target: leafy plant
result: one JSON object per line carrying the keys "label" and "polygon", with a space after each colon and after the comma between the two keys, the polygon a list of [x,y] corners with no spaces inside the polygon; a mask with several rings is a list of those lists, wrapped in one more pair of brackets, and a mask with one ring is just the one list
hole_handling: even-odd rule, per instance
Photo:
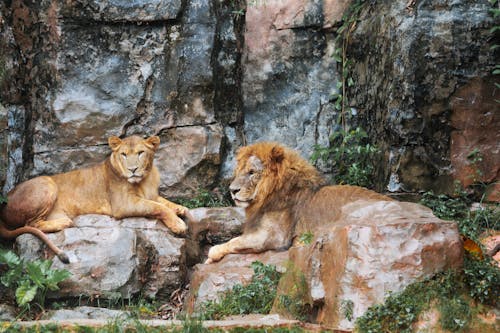
{"label": "leafy plant", "polygon": [[30,303],[35,300],[39,306],[44,307],[46,294],[49,290],[54,291],[59,289],[58,283],[68,278],[71,274],[66,270],[51,269],[52,264],[52,260],[36,260],[32,262],[25,262],[21,259],[12,251],[8,251],[0,250],[0,263],[4,263],[8,266],[8,270],[0,278],[0,282],[7,287],[11,288],[15,288],[15,296],[17,304],[24,309],[29,308]]}
{"label": "leafy plant", "polygon": [[208,301],[203,303],[202,307],[204,310],[201,316],[205,319],[213,319],[218,320],[230,315],[257,313],[267,314],[271,309],[274,300],[276,296],[277,285],[281,275],[273,265],[266,265],[260,262],[256,261],[252,263],[254,274],[249,284],[244,286],[240,284],[236,285],[230,290],[224,293],[219,301]]}
{"label": "leafy plant", "polygon": [[199,189],[197,194],[195,197],[187,199],[181,198],[174,200],[179,204],[191,209],[193,208],[206,207],[219,207],[230,206],[231,204],[230,200],[223,194],[217,189],[212,191],[205,189]]}
{"label": "leafy plant", "polygon": [[343,130],[334,133],[330,138],[330,142],[329,147],[322,147],[316,144],[311,160],[315,163],[320,159],[325,162],[329,162],[334,173],[333,182],[340,184],[348,184],[369,187],[373,187],[374,162],[375,156],[379,153],[379,149],[375,146],[369,143],[367,139],[367,133],[359,127],[354,130],[347,131]]}
{"label": "leafy plant", "polygon": [[352,300],[342,300],[341,303],[341,310],[344,315],[344,316],[348,321],[352,321],[353,317],[353,310],[354,304]]}
{"label": "leafy plant", "polygon": [[310,245],[314,238],[314,234],[312,232],[308,231],[303,233],[299,236],[299,241],[301,244]]}

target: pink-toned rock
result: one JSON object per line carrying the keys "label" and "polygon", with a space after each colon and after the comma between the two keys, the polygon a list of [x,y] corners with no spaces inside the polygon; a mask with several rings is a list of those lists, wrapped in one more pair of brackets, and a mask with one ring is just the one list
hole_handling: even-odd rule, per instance
{"label": "pink-toned rock", "polygon": [[216,300],[222,292],[230,289],[237,284],[245,284],[249,283],[253,275],[253,270],[250,264],[255,261],[259,261],[265,264],[275,265],[279,271],[284,271],[285,264],[288,259],[288,252],[284,251],[282,252],[268,251],[260,254],[248,254],[244,255],[236,254],[230,254],[225,257],[219,262],[207,265],[203,264],[197,265],[191,279],[189,293],[184,304],[184,309],[189,313],[199,309],[200,304],[209,300]]}
{"label": "pink-toned rock", "polygon": [[498,251],[498,247],[500,246],[500,232],[497,232],[494,234],[486,237],[482,239],[481,238],[481,243],[485,246],[487,254],[492,256],[492,257],[497,263],[498,267],[500,267],[500,251]]}
{"label": "pink-toned rock", "polygon": [[[493,111],[498,109],[499,93],[495,86],[495,78],[478,78],[471,80],[468,84],[457,90],[451,100],[452,113],[451,120],[451,125],[454,129],[451,134],[450,152],[451,156],[451,163],[454,169],[454,178],[459,180],[466,187],[477,181],[488,182],[500,181],[500,113]],[[466,157],[477,148],[483,160],[474,163]],[[488,200],[500,201],[498,184],[490,193]]]}
{"label": "pink-toned rock", "polygon": [[[353,329],[354,319],[362,315],[370,306],[382,302],[389,291],[396,292],[402,290],[409,284],[450,268],[457,268],[462,265],[463,251],[461,242],[455,222],[441,220],[435,217],[428,208],[412,203],[372,201],[359,200],[347,205],[342,210],[342,216],[336,224],[314,231],[314,240],[310,245],[295,246],[290,249],[290,260],[295,266],[294,272],[301,272],[307,283],[307,293],[303,301],[318,309],[312,320],[327,326],[342,329]],[[349,300],[353,305],[353,321],[346,319],[340,305]],[[291,285],[283,285],[288,279],[281,279],[279,295],[287,295]],[[280,313],[287,314],[276,302],[274,309]]]}

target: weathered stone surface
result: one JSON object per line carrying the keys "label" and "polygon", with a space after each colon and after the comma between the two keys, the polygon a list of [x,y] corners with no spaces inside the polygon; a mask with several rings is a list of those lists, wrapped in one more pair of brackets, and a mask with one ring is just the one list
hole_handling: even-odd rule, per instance
{"label": "weathered stone surface", "polygon": [[[454,170],[454,178],[459,180],[465,188],[476,182],[492,183],[500,181],[500,112],[495,112],[499,107],[500,94],[495,86],[495,76],[485,78],[475,78],[455,92],[451,100],[452,111],[451,122],[452,127],[450,149],[452,166]],[[475,156],[469,155],[476,152]]]}
{"label": "weathered stone surface", "polygon": [[336,63],[332,56],[335,35],[327,30],[322,29],[326,15],[332,7],[322,9],[323,5],[336,6],[333,1],[286,1],[272,0],[252,3],[247,6],[246,19],[245,44],[243,59],[243,80],[242,85],[243,93],[244,129],[248,144],[260,140],[272,140],[281,142],[310,156],[314,144],[326,145],[337,115],[331,100],[332,93],[337,92],[336,85],[338,78],[336,71]]}
{"label": "weathered stone surface", "polygon": [[[53,268],[66,269],[72,273],[71,277],[60,284],[61,289],[49,296],[54,297],[76,297],[80,295],[97,296],[104,298],[129,297],[141,292],[146,296],[167,297],[184,282],[186,272],[185,261],[185,240],[174,236],[159,222],[142,218],[129,218],[118,221],[108,216],[98,215],[83,215],[74,220],[76,227],[66,229],[57,233],[49,234],[49,238],[69,256],[70,264],[65,265],[55,258]],[[16,238],[16,245],[19,255],[28,260],[52,255],[38,239],[31,235],[25,234]]]}
{"label": "weathered stone surface", "polygon": [[175,20],[180,13],[182,2],[181,0],[157,0],[135,1],[107,1],[99,0],[61,1],[61,14],[66,18],[79,19],[91,19],[96,21],[117,22],[129,21],[134,22],[143,22],[165,20]]}
{"label": "weathered stone surface", "polygon": [[265,264],[275,265],[279,271],[283,271],[288,257],[288,252],[284,251],[282,252],[268,251],[260,254],[245,254],[247,255],[231,254],[226,256],[219,262],[207,265],[203,264],[197,265],[191,279],[189,293],[184,304],[184,309],[189,313],[199,309],[200,304],[209,300],[217,300],[221,293],[230,289],[237,284],[247,284],[251,279],[253,275],[253,270],[250,264],[255,261],[259,261]]}
{"label": "weathered stone surface", "polygon": [[[303,301],[318,309],[311,320],[340,329],[353,329],[354,319],[360,316],[372,305],[382,302],[389,291],[396,292],[401,290],[409,284],[450,268],[458,268],[462,265],[463,251],[462,246],[455,222],[441,220],[435,217],[428,208],[412,203],[388,202],[359,200],[342,207],[342,216],[335,225],[314,231],[314,239],[310,245],[295,246],[289,249],[290,259],[297,272],[301,272],[307,283],[306,292]],[[353,301],[353,322],[346,319],[341,309],[341,301]],[[288,283],[298,283],[285,278],[280,285],[278,293],[287,296],[292,286]],[[274,310],[286,313],[276,302]]]}
{"label": "weathered stone surface", "polygon": [[45,314],[41,319],[48,320],[52,320],[56,321],[78,319],[91,319],[110,320],[121,317],[125,318],[129,316],[129,312],[125,311],[93,307],[83,306],[70,309],[66,309],[50,311]]}
{"label": "weathered stone surface", "polygon": [[15,320],[16,316],[16,309],[12,306],[11,306],[4,304],[0,304],[0,321],[11,321]]}
{"label": "weathered stone surface", "polygon": [[[368,129],[369,134],[385,153],[379,181],[382,189],[392,180],[389,187],[390,191],[435,190],[452,192],[454,188],[450,158],[450,139],[453,126],[450,122],[450,114],[455,113],[453,97],[459,88],[474,85],[473,81],[489,76],[498,59],[498,51],[492,52],[490,48],[493,40],[490,30],[495,23],[490,12],[491,6],[487,1],[427,1],[411,2],[400,0],[396,1],[378,1],[367,5],[361,15],[355,30],[351,35],[347,57],[353,63],[348,73],[355,83],[349,90],[349,102],[359,111],[354,119]],[[486,119],[479,115],[470,118],[479,121]],[[483,111],[475,107],[470,110],[471,114]],[[497,133],[492,132],[488,134],[493,141]],[[469,124],[475,129],[481,124]]]}
{"label": "weathered stone surface", "polygon": [[243,229],[243,224],[245,220],[245,214],[244,209],[236,207],[221,207],[219,208],[202,208],[192,209],[191,212],[196,222],[189,224],[190,232],[193,238],[200,242],[205,242],[211,244],[217,244],[229,241],[231,239],[241,234]]}

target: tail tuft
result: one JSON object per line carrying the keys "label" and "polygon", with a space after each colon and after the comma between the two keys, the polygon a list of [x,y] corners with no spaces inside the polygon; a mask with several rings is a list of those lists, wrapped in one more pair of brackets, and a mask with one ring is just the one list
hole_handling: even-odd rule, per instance
{"label": "tail tuft", "polygon": [[65,264],[69,264],[70,262],[69,257],[63,252],[59,252],[61,253],[57,254],[58,257],[61,262]]}

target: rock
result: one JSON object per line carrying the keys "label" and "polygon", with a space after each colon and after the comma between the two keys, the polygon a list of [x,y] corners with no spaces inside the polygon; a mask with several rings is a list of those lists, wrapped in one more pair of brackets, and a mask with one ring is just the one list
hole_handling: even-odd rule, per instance
{"label": "rock", "polygon": [[245,220],[245,212],[243,208],[233,207],[217,207],[213,208],[200,208],[192,209],[191,213],[197,222],[189,224],[189,228],[193,238],[201,243],[216,244],[226,242],[242,233],[243,228],[243,224]]}
{"label": "rock", "polygon": [[64,17],[74,19],[92,19],[96,21],[117,22],[131,21],[132,22],[145,22],[167,20],[172,20],[178,17],[180,13],[182,4],[181,0],[156,0],[124,2],[120,1],[107,1],[86,0],[82,1],[66,1],[61,3],[61,12]]}
{"label": "rock", "polygon": [[13,321],[15,320],[17,316],[16,312],[17,312],[15,307],[7,305],[8,304],[0,304],[0,321]]}
{"label": "rock", "polygon": [[288,252],[268,251],[260,254],[247,254],[243,255],[237,254],[230,254],[225,257],[219,262],[211,264],[201,264],[196,266],[191,278],[189,293],[184,304],[184,309],[189,313],[199,310],[202,303],[211,300],[217,300],[224,291],[229,290],[237,284],[245,284],[249,283],[253,275],[253,270],[250,264],[255,261],[259,261],[265,264],[275,265],[279,271],[284,271],[285,264],[288,259]]}
{"label": "rock", "polygon": [[124,318],[127,317],[131,314],[126,311],[116,310],[104,308],[92,307],[86,306],[82,306],[71,309],[67,309],[55,310],[45,313],[42,319],[56,321],[78,319],[89,319],[112,320],[120,317]]}
{"label": "rock", "polygon": [[[495,24],[489,3],[468,0],[450,1],[427,1],[411,3],[404,0],[367,3],[358,20],[355,31],[351,34],[347,57],[352,64],[349,69],[349,75],[354,83],[348,90],[349,103],[358,110],[355,120],[367,129],[370,138],[386,153],[380,166],[379,179],[380,188],[384,188],[393,179],[390,189],[407,191],[430,190],[453,193],[454,187],[453,165],[461,169],[462,162],[458,162],[456,154],[468,154],[467,150],[476,144],[480,150],[490,149],[487,155],[498,155],[498,122],[491,122],[496,115],[486,115],[485,111],[497,97],[487,94],[495,89],[489,77],[497,62],[499,51],[491,52],[493,37],[490,30]],[[477,142],[460,128],[454,128],[453,118],[457,116],[465,120],[472,131],[480,130],[485,137],[489,137],[485,143]],[[453,140],[466,134],[462,142]],[[473,107],[475,97],[482,96]],[[463,113],[458,109],[463,107],[464,117],[457,115]]]}
{"label": "rock", "polygon": [[[469,83],[458,89],[451,99],[451,104],[453,112],[451,118],[451,125],[454,129],[451,133],[450,151],[451,161],[454,172],[453,176],[461,182],[464,187],[480,182],[487,183],[497,183],[500,179],[500,113],[491,111],[498,108],[498,102],[500,94],[495,86],[495,77],[471,79]],[[490,195],[490,200],[495,198],[495,195]],[[475,152],[475,156],[470,154]]]}
{"label": "rock", "polygon": [[[273,311],[283,314],[292,314],[280,300],[280,295],[284,297],[297,297],[296,301],[316,310],[310,319],[321,324],[343,330],[353,329],[355,319],[363,314],[370,306],[383,301],[388,292],[398,292],[408,285],[447,269],[458,268],[462,266],[463,252],[462,245],[455,222],[441,220],[435,217],[429,209],[418,204],[408,203],[359,200],[342,207],[342,216],[336,224],[314,231],[314,239],[310,245],[294,246],[289,250],[292,267],[281,280]],[[353,305],[353,322],[346,319],[341,309],[341,302],[351,301]],[[293,288],[302,290],[292,292]]]}
{"label": "rock", "polygon": [[[74,219],[75,227],[66,229],[58,233],[48,234],[49,238],[67,254],[71,264],[65,265],[55,258],[52,269],[66,269],[73,274],[70,278],[60,283],[60,290],[50,294],[52,298],[88,296],[89,297],[114,298],[120,297],[129,298],[141,292],[145,297],[168,298],[172,292],[180,287],[184,281],[186,272],[185,257],[185,239],[174,237],[162,223],[142,218],[127,218],[119,221],[105,215],[83,215]],[[53,255],[38,239],[31,235],[25,234],[16,238],[16,246],[21,257],[29,260]]]}
{"label": "rock", "polygon": [[326,145],[338,115],[331,97],[338,92],[336,86],[338,79],[336,68],[337,64],[332,56],[335,36],[331,30],[323,29],[324,24],[328,26],[338,22],[344,9],[351,1],[316,1],[300,0],[288,1],[270,0],[248,4],[245,17],[246,21],[245,42],[243,54],[243,77],[242,88],[243,96],[244,130],[248,144],[263,140],[277,141],[298,150],[309,158],[315,144]]}

